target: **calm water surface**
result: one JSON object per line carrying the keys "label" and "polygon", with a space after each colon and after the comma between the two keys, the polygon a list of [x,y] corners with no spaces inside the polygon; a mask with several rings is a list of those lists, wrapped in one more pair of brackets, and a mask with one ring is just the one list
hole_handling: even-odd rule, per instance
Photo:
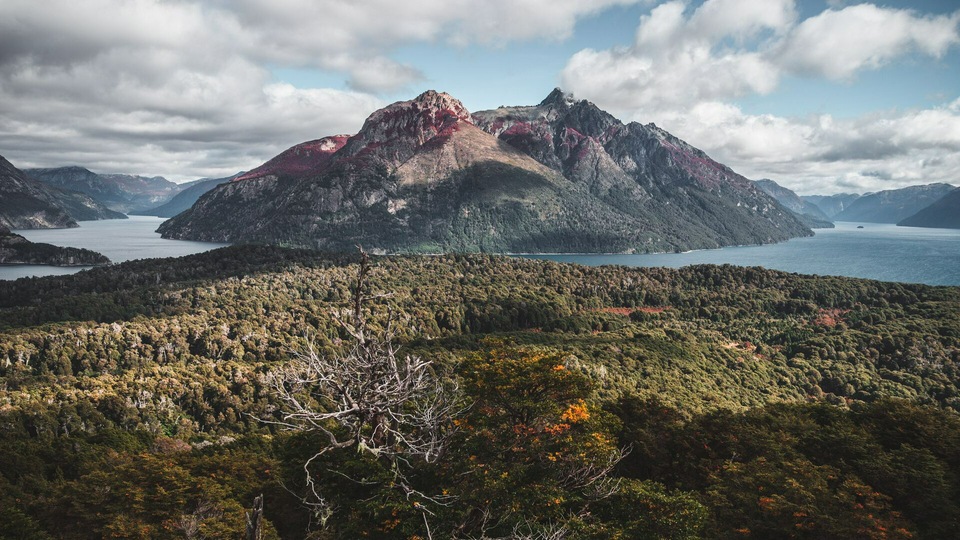
{"label": "calm water surface", "polygon": [[[882,224],[863,224],[863,230],[856,227],[862,224],[838,222],[835,229],[816,230],[816,237],[794,239],[781,244],[728,248],[673,254],[638,255],[533,255],[525,257],[578,263],[588,265],[663,266],[675,268],[695,264],[728,264],[763,267],[805,274],[834,275],[937,285],[960,285],[960,230],[913,228]],[[130,220],[112,220],[81,222],[81,228],[69,229],[16,231],[31,241],[91,249],[102,253],[115,262],[144,258],[181,256],[210,250],[227,244],[166,240],[154,231],[164,219],[144,216],[131,216]],[[77,272],[81,269],[44,266],[0,266],[0,279],[14,279],[27,276],[57,275]]]}
{"label": "calm water surface", "polygon": [[[206,251],[230,244],[162,239],[158,233],[154,232],[165,219],[149,216],[131,216],[126,220],[80,221],[80,228],[64,229],[20,230],[14,231],[31,241],[47,243],[59,246],[85,248],[100,252],[116,263],[137,259],[163,257],[177,257]],[[22,277],[72,274],[87,267],[64,267],[21,265],[0,266],[0,279],[16,279]]]}
{"label": "calm water surface", "polygon": [[835,229],[816,229],[816,236],[809,238],[798,238],[779,244],[759,246],[737,247],[672,254],[637,255],[537,255],[528,257],[591,265],[621,265],[639,267],[663,266],[675,268],[697,264],[730,264],[742,266],[756,266],[804,274],[833,275],[936,285],[960,285],[960,230],[899,227],[894,225],[838,222]]}

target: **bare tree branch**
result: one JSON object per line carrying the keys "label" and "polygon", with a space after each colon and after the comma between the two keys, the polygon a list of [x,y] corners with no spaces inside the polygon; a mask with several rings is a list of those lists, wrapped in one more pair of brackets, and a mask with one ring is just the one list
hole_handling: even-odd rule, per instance
{"label": "bare tree branch", "polygon": [[327,452],[351,447],[388,465],[394,475],[393,483],[423,514],[429,537],[428,510],[424,504],[448,504],[450,496],[429,496],[415,489],[409,481],[408,472],[416,459],[432,464],[442,456],[455,429],[453,419],[462,412],[458,404],[459,389],[455,380],[438,373],[432,361],[411,355],[401,355],[394,343],[393,313],[389,311],[383,330],[374,333],[368,325],[363,306],[371,297],[365,293],[366,281],[371,269],[368,255],[361,251],[361,260],[353,292],[352,308],[348,313],[334,312],[333,318],[351,338],[346,350],[332,355],[320,354],[310,338],[305,350],[295,352],[290,362],[270,374],[269,383],[282,404],[280,419],[271,421],[289,430],[319,432],[327,442],[304,465],[309,496],[304,502],[313,508],[322,524],[333,514],[330,505],[320,493],[310,470],[311,464]]}

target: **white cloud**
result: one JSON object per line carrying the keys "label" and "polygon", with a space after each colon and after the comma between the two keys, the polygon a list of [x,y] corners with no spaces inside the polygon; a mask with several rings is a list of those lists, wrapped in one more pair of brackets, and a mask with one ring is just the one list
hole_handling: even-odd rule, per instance
{"label": "white cloud", "polygon": [[960,43],[958,31],[960,11],[951,15],[921,16],[910,11],[881,8],[871,4],[861,4],[837,10],[828,10],[801,23],[782,44],[777,57],[786,68],[798,73],[842,79],[851,77],[861,70],[877,68],[894,59],[914,51],[936,57],[942,56],[950,46]]}
{"label": "white cloud", "polygon": [[514,0],[420,0],[411,3],[392,0],[366,0],[357,3],[340,0],[227,0],[163,2],[156,0],[93,0],[82,2],[71,0],[6,0],[0,7],[0,62],[26,55],[38,63],[67,64],[93,56],[110,49],[155,47],[192,53],[199,59],[232,52],[254,61],[343,71],[356,89],[377,91],[401,87],[419,78],[419,73],[410,66],[401,65],[385,54],[398,45],[422,42],[501,45],[519,40],[542,39],[560,40],[570,36],[577,20],[616,5],[632,4],[638,0],[528,0],[521,2]]}
{"label": "white cloud", "polygon": [[[330,134],[357,131],[365,117],[382,103],[376,93],[402,89],[423,78],[418,70],[389,56],[397,47],[413,43],[498,46],[519,40],[568,38],[577,20],[616,5],[632,4],[638,0],[484,0],[425,0],[404,3],[393,0],[118,0],[4,0],[0,2],[0,151],[21,167],[79,163],[98,171],[162,174],[180,179],[231,174],[239,168],[254,167],[292,144]],[[323,69],[342,74],[348,89],[299,89],[273,81],[268,67]]]}
{"label": "white cloud", "polygon": [[763,55],[772,37],[791,24],[794,18],[793,3],[788,0],[708,0],[688,16],[685,2],[673,1],[659,5],[641,20],[632,46],[599,51],[588,49],[578,52],[570,59],[561,76],[565,88],[585,97],[602,96],[602,103],[620,111],[641,109],[658,110],[664,107],[678,107],[701,101],[735,98],[753,93],[766,94],[776,87],[780,72]]}
{"label": "white cloud", "polygon": [[882,111],[862,118],[838,120],[825,115],[800,118],[745,114],[730,101],[747,96],[776,92],[784,73],[847,80],[864,70],[877,68],[912,53],[940,57],[960,41],[960,10],[952,15],[932,16],[866,4],[827,10],[815,17],[799,20],[792,0],[707,0],[694,10],[684,0],[661,3],[640,19],[633,44],[604,50],[585,49],[571,56],[561,75],[564,88],[628,119],[657,123],[749,177],[770,177],[803,193],[858,189],[862,191],[939,181],[960,184],[960,99],[941,107],[911,111]]}
{"label": "white cloud", "polygon": [[939,107],[903,112],[889,111],[852,119],[838,119],[825,115],[794,119],[770,115],[746,115],[736,106],[718,102],[703,102],[684,112],[666,111],[656,116],[656,122],[701,148],[707,149],[712,156],[749,178],[769,177],[802,194],[853,191],[862,192],[896,188],[923,183],[943,182],[960,185],[960,100]]}
{"label": "white cloud", "polygon": [[[182,63],[170,66],[167,53],[152,54],[134,51],[111,51],[96,58],[70,66],[42,66],[26,63],[0,74],[0,150],[19,167],[80,164],[99,172],[130,172],[167,175],[177,179],[229,175],[242,168],[253,168],[292,144],[330,134],[356,131],[370,112],[383,104],[377,97],[359,92],[329,89],[300,89],[271,81],[268,71],[239,57],[229,57],[214,69],[192,69]],[[138,65],[127,69],[117,68],[133,61]]]}

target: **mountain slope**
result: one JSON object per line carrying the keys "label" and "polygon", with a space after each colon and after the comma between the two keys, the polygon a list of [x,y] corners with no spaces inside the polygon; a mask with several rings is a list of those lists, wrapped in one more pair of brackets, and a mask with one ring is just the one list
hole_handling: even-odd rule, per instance
{"label": "mountain slope", "polygon": [[955,188],[947,184],[938,183],[920,186],[914,186],[893,190],[887,190],[863,196],[852,202],[845,210],[834,217],[835,221],[869,222],[874,223],[897,223],[915,214],[924,208],[932,204]]}
{"label": "mountain slope", "polygon": [[915,214],[897,223],[897,225],[915,227],[945,228],[960,229],[960,188],[956,188],[932,204],[922,209]]}
{"label": "mountain slope", "polygon": [[77,227],[76,221],[61,207],[51,200],[50,194],[43,185],[28,178],[8,161],[0,155],[0,226],[13,229],[54,228]]}
{"label": "mountain slope", "polygon": [[330,157],[346,143],[350,135],[335,135],[295,145],[258,167],[235,178],[239,180],[244,180],[272,175],[281,175],[289,177],[307,176],[325,167],[330,162]]}
{"label": "mountain slope", "polygon": [[776,199],[779,203],[792,212],[804,223],[811,228],[834,228],[833,223],[822,210],[813,203],[803,200],[793,191],[780,185],[771,179],[762,179],[753,181],[762,190]]}
{"label": "mountain slope", "polygon": [[190,208],[201,196],[219,185],[236,179],[245,173],[239,173],[231,177],[197,180],[184,185],[189,185],[167,202],[157,207],[138,211],[132,211],[131,214],[136,215],[144,215],[170,218]]}
{"label": "mountain slope", "polygon": [[126,213],[135,210],[154,207],[167,201],[180,191],[180,186],[161,177],[145,177],[132,175],[114,174],[99,175],[80,166],[69,166],[56,168],[30,169],[24,171],[28,176],[58,188],[82,192],[113,210]]}
{"label": "mountain slope", "polygon": [[578,101],[556,89],[537,106],[507,107],[474,113],[473,120],[481,127],[567,177],[605,203],[642,222],[666,241],[681,249],[719,247],[724,245],[767,243],[812,233],[803,224],[754,184],[690,145],[652,124],[623,123],[586,100]]}
{"label": "mountain slope", "polygon": [[[736,195],[723,197],[697,185],[708,175],[697,169],[701,156],[686,160],[683,172],[666,157],[655,163],[674,183],[650,182],[658,196],[668,192],[670,200],[658,201],[636,175],[625,170],[596,138],[583,136],[571,125],[566,143],[553,146],[550,122],[536,126],[544,132],[526,139],[530,144],[491,130],[483,115],[471,115],[460,102],[446,94],[429,91],[409,101],[395,103],[372,114],[355,136],[322,139],[294,147],[257,169],[203,195],[191,209],[163,224],[158,231],[170,238],[289,244],[350,251],[358,243],[371,250],[414,252],[463,251],[600,252],[659,251],[775,241],[810,232],[768,196],[725,167],[710,161],[711,180]],[[557,109],[548,112],[570,124],[603,125],[624,130],[632,129],[591,105],[571,113]],[[609,137],[627,151],[637,138],[622,134]]]}
{"label": "mountain slope", "polygon": [[128,219],[125,214],[110,209],[86,194],[76,191],[58,188],[48,185],[43,185],[45,191],[50,194],[52,201],[66,211],[75,221],[88,221],[110,219]]}

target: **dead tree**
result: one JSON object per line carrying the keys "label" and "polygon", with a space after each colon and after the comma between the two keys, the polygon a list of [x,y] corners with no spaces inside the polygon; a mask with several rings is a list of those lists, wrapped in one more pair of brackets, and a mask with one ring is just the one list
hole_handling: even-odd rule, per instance
{"label": "dead tree", "polygon": [[262,494],[254,498],[252,512],[246,513],[246,540],[263,540],[263,498]]}
{"label": "dead tree", "polygon": [[322,523],[333,513],[330,505],[320,492],[310,469],[310,464],[328,452],[352,447],[390,467],[394,477],[392,483],[422,511],[429,537],[428,509],[426,503],[446,504],[445,497],[431,496],[417,491],[407,479],[413,461],[436,462],[445,449],[453,429],[453,419],[458,413],[458,390],[453,380],[437,372],[432,362],[417,356],[401,355],[396,345],[392,313],[388,313],[383,330],[375,331],[368,325],[364,304],[373,298],[365,293],[366,281],[371,268],[368,256],[361,249],[361,261],[353,292],[352,307],[345,312],[334,312],[334,318],[350,337],[349,346],[341,353],[332,355],[320,354],[310,339],[305,351],[296,352],[291,362],[272,373],[270,383],[284,406],[278,424],[292,430],[317,432],[323,435],[324,444],[304,465],[309,493],[306,503],[312,507]]}

